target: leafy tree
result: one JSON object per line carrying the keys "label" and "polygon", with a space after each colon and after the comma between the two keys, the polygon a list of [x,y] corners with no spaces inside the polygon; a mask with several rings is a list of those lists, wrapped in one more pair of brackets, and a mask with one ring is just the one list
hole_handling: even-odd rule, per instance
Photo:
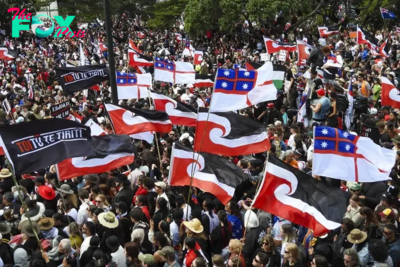
{"label": "leafy tree", "polygon": [[188,3],[188,0],[168,0],[162,2],[156,3],[153,7],[153,13],[150,18],[148,22],[148,26],[152,28],[163,29],[167,29],[171,27],[175,23],[178,18],[180,18],[185,8]]}
{"label": "leafy tree", "polygon": [[222,15],[222,9],[221,11],[219,0],[189,0],[184,12],[185,22],[185,31],[186,31],[192,34],[199,33],[203,33],[208,30],[219,30],[219,19]]}

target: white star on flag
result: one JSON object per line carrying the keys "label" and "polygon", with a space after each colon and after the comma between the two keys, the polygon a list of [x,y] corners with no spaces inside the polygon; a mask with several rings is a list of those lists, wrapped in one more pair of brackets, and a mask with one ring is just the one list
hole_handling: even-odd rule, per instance
{"label": "white star on flag", "polygon": [[162,64],[158,64],[159,68],[161,65]]}
{"label": "white star on flag", "polygon": [[246,71],[244,74],[246,77],[250,75],[250,72]]}
{"label": "white star on flag", "polygon": [[244,89],[248,89],[248,84],[245,84],[241,87]]}
{"label": "white star on flag", "polygon": [[225,88],[229,85],[225,82],[224,82],[220,85],[224,88]]}
{"label": "white star on flag", "polygon": [[328,146],[329,145],[325,142],[322,142],[321,144],[322,148],[327,148]]}
{"label": "white star on flag", "polygon": [[344,131],[343,136],[347,138],[349,135],[349,133],[347,132],[345,132]]}
{"label": "white star on flag", "polygon": [[229,71],[225,71],[224,74],[225,76],[229,76],[230,74],[230,72]]}
{"label": "white star on flag", "polygon": [[346,150],[349,151],[351,147],[348,143],[345,147]]}
{"label": "white star on flag", "polygon": [[169,69],[171,69],[171,66],[166,67]]}
{"label": "white star on flag", "polygon": [[135,82],[133,81],[135,80],[131,79],[131,83]]}
{"label": "white star on flag", "polygon": [[120,82],[123,83],[123,79],[121,79]]}
{"label": "white star on flag", "polygon": [[328,130],[325,128],[320,132],[324,135],[327,135],[328,134]]}

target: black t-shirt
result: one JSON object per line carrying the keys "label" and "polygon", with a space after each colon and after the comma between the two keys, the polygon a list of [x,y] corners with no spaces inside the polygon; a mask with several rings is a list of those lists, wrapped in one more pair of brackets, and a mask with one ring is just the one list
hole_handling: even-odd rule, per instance
{"label": "black t-shirt", "polygon": [[323,88],[323,83],[321,79],[317,78],[312,82],[315,84],[311,99],[314,100],[314,99],[318,99],[318,97],[316,91],[321,88]]}
{"label": "black t-shirt", "polygon": [[382,144],[386,142],[390,143],[391,141],[391,139],[387,132],[386,132],[382,134],[379,134],[379,143]]}
{"label": "black t-shirt", "polygon": [[295,78],[294,77],[291,69],[287,69],[286,72],[286,80],[288,81],[292,81],[290,80]]}
{"label": "black t-shirt", "polygon": [[254,107],[254,117],[257,118],[265,111],[267,107],[267,103],[265,102],[261,102],[263,103],[260,103],[255,106]]}

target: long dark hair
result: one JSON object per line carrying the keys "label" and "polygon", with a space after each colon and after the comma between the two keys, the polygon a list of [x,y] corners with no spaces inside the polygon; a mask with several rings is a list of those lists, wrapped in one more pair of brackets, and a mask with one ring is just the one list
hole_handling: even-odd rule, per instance
{"label": "long dark hair", "polygon": [[242,215],[241,215],[238,204],[236,201],[232,200],[230,202],[230,210],[231,210],[230,214],[235,216],[238,217],[242,224],[243,225]]}
{"label": "long dark hair", "polygon": [[361,206],[360,213],[361,215],[365,215],[366,217],[366,221],[365,226],[367,227],[372,223],[378,225],[378,220],[373,212],[369,207],[363,206],[362,208]]}
{"label": "long dark hair", "polygon": [[138,257],[140,250],[138,244],[135,242],[129,242],[125,244],[125,248],[127,256],[131,258],[130,262],[131,262],[133,266],[138,267],[142,266],[141,265],[141,263],[138,258]]}
{"label": "long dark hair", "polygon": [[231,236],[232,233],[231,232],[229,228],[229,223],[227,219],[227,215],[226,211],[222,210],[221,209],[218,213],[218,217],[221,223],[222,221],[224,230],[226,236]]}

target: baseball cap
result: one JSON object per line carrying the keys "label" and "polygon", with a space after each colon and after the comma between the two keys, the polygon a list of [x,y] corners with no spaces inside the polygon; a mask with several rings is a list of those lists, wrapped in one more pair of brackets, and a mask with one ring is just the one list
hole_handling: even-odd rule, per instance
{"label": "baseball cap", "polygon": [[379,213],[380,216],[383,217],[389,217],[394,215],[394,213],[392,209],[386,208],[388,209],[386,209]]}
{"label": "baseball cap", "polygon": [[169,246],[166,246],[162,248],[161,251],[164,257],[169,258],[173,258],[175,255],[175,251],[173,247]]}
{"label": "baseball cap", "polygon": [[154,264],[155,260],[154,261],[154,256],[150,254],[139,254],[138,258],[142,263],[147,264]]}

